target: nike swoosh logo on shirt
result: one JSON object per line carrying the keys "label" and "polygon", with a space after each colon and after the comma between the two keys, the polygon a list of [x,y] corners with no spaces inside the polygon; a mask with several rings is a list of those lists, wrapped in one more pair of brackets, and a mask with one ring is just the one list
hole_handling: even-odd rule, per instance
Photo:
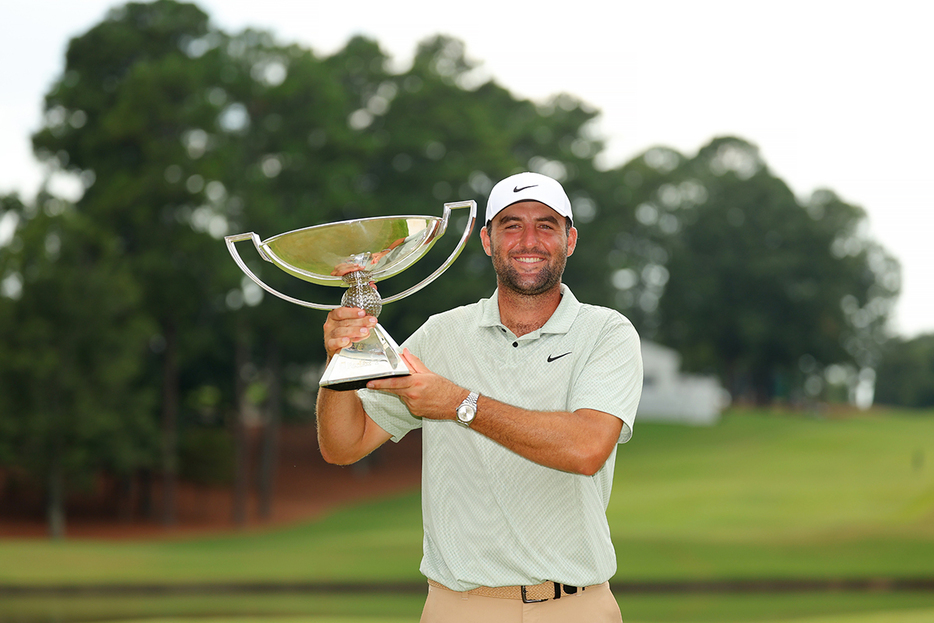
{"label": "nike swoosh logo on shirt", "polygon": [[548,362],[550,363],[556,360],[571,354],[571,352],[569,352],[556,356],[548,356],[547,361]]}

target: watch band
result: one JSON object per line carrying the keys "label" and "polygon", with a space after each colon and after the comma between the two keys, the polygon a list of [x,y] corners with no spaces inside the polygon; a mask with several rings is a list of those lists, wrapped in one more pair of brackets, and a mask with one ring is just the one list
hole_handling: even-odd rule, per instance
{"label": "watch band", "polygon": [[471,391],[461,404],[457,407],[455,419],[458,423],[469,428],[476,415],[479,393]]}

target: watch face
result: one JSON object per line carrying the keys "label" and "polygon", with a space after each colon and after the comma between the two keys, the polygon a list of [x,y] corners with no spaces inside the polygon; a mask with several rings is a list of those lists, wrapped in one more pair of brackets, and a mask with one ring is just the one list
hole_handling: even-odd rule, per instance
{"label": "watch face", "polygon": [[459,421],[466,423],[471,422],[475,414],[475,409],[468,405],[461,405],[457,411],[457,417]]}

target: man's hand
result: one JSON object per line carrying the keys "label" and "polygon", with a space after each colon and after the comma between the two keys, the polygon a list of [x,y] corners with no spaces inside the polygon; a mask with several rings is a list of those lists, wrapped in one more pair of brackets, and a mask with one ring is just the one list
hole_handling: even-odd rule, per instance
{"label": "man's hand", "polygon": [[339,350],[367,337],[371,328],[376,327],[377,321],[375,317],[367,315],[365,311],[358,308],[338,307],[329,313],[323,329],[325,346],[328,362]]}
{"label": "man's hand", "polygon": [[431,419],[454,419],[457,408],[470,392],[458,386],[449,380],[430,371],[425,364],[406,348],[401,356],[412,374],[408,376],[373,380],[366,384],[368,388],[392,393],[400,397],[414,416]]}

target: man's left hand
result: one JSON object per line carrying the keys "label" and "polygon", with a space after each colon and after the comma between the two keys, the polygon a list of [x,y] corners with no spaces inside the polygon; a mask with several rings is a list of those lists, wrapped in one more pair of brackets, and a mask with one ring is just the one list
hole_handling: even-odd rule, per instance
{"label": "man's left hand", "polygon": [[366,385],[370,389],[384,391],[398,395],[414,416],[431,419],[454,419],[457,408],[470,392],[451,381],[430,371],[425,364],[407,349],[403,349],[402,357],[411,373],[409,376],[372,380]]}

